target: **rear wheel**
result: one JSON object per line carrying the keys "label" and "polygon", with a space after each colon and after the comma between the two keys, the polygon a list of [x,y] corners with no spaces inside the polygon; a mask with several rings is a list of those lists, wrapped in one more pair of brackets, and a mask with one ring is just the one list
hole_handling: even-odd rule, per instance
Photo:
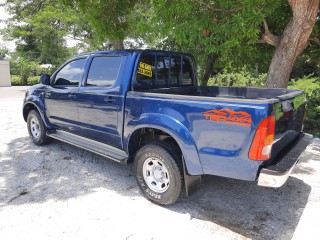
{"label": "rear wheel", "polygon": [[46,144],[49,140],[49,139],[46,135],[46,129],[42,120],[38,112],[34,110],[31,110],[28,114],[27,120],[27,124],[29,135],[33,142],[37,145],[42,145]]}
{"label": "rear wheel", "polygon": [[136,155],[135,160],[135,173],[138,184],[140,188],[146,197],[153,202],[163,205],[169,205],[178,201],[183,194],[184,185],[181,155],[177,148],[172,148],[167,142],[163,142],[159,143],[155,143],[146,145],[141,148]]}

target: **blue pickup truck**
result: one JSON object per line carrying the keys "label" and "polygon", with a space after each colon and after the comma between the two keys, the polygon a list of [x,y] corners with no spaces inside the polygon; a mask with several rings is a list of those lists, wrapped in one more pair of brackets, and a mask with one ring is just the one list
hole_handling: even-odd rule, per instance
{"label": "blue pickup truck", "polygon": [[305,110],[305,96],[303,91],[297,90],[237,87],[198,87],[197,82],[195,61],[191,55],[183,53],[151,50],[125,50],[121,51],[101,51],[82,54],[67,61],[51,75],[41,75],[40,84],[31,87],[26,93],[23,106],[23,116],[27,124],[30,137],[36,145],[46,144],[51,137],[101,155],[124,164],[134,162],[135,176],[139,186],[146,197],[157,204],[166,205],[172,204],[183,196],[187,196],[200,186],[202,175],[206,174],[251,181],[257,181],[259,185],[269,187],[279,187],[284,184],[298,160],[300,155],[311,141],[312,136],[302,133]]}

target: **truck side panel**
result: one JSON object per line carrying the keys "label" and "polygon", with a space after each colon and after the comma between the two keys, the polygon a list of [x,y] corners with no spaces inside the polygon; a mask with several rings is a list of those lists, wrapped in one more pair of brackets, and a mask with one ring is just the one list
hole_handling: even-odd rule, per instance
{"label": "truck side panel", "polygon": [[[177,122],[179,126],[182,125],[189,131],[199,155],[200,163],[204,174],[215,175],[246,180],[255,180],[261,162],[248,160],[248,154],[255,131],[260,121],[270,114],[270,106],[266,104],[239,103],[223,102],[216,101],[206,98],[200,99],[196,99],[192,96],[188,96],[134,92],[128,92],[126,100],[126,116],[125,125],[137,125],[137,123],[142,122],[146,125],[150,124],[161,125],[165,129],[173,129],[169,122],[164,122],[160,119],[154,118],[149,122],[143,119],[146,114],[169,116]],[[186,153],[184,155],[188,172],[193,173],[187,161],[192,161]],[[185,141],[186,135],[182,132],[177,131],[179,138]],[[126,136],[130,135],[126,132]]]}

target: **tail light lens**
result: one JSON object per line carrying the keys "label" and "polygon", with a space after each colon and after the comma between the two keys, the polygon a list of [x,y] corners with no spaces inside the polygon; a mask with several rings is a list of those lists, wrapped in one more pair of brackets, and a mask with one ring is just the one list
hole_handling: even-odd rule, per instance
{"label": "tail light lens", "polygon": [[266,118],[259,124],[252,143],[249,153],[249,158],[253,160],[261,161],[270,159],[271,155],[272,144],[274,140],[275,128],[275,116],[273,115]]}

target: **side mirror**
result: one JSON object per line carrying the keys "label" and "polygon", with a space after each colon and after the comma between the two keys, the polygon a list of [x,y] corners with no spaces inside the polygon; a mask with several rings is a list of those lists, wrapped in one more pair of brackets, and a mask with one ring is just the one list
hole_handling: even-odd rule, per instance
{"label": "side mirror", "polygon": [[40,83],[44,84],[45,85],[50,85],[50,75],[44,74],[42,74],[40,78]]}

